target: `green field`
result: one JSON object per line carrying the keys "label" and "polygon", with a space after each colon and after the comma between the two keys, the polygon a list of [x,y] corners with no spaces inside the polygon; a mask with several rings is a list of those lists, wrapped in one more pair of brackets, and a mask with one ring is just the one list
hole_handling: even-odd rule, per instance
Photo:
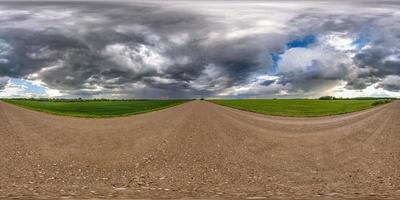
{"label": "green field", "polygon": [[327,100],[305,99],[259,99],[244,99],[242,100],[211,100],[209,101],[221,105],[235,108],[248,111],[271,115],[281,116],[304,117],[312,117],[333,115],[346,113],[358,111],[366,109],[373,107],[382,103],[387,103],[383,100]]}
{"label": "green field", "polygon": [[49,101],[27,100],[12,100],[4,100],[3,101],[16,105],[35,110],[60,115],[64,115],[80,117],[110,117],[131,115],[135,114],[148,112],[165,108],[179,104],[189,101],[187,100],[123,100],[101,101],[93,101],[89,100],[83,101],[75,101],[71,102],[65,101]]}

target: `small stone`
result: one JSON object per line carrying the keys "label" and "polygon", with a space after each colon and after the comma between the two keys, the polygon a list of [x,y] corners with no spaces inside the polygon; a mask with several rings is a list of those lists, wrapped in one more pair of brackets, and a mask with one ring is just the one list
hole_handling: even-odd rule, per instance
{"label": "small stone", "polygon": [[141,181],[137,182],[138,185],[144,185],[145,183]]}
{"label": "small stone", "polygon": [[245,199],[253,200],[257,200],[266,199],[266,197],[248,197]]}
{"label": "small stone", "polygon": [[329,193],[325,194],[328,196],[336,196],[340,194],[333,192]]}

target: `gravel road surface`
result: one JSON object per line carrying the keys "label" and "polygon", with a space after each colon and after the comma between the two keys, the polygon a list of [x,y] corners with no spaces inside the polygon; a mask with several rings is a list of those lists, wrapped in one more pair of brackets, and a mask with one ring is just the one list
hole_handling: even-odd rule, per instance
{"label": "gravel road surface", "polygon": [[92,119],[57,116],[29,110],[5,103],[0,102],[0,198],[53,198],[57,197],[76,198],[215,198],[270,199],[276,198],[321,199],[352,198],[369,199],[400,198],[400,101],[359,112],[336,116],[315,118],[290,118],[266,116],[216,105],[205,101],[193,101],[160,111],[126,117],[103,119]]}

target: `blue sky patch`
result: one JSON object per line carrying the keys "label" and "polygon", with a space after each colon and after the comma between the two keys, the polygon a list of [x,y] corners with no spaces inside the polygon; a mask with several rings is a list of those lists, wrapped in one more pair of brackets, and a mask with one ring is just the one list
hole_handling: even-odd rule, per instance
{"label": "blue sky patch", "polygon": [[39,95],[44,95],[46,92],[46,88],[44,87],[38,86],[33,84],[29,81],[22,79],[11,78],[10,81],[11,83],[21,87],[25,88],[26,91]]}
{"label": "blue sky patch", "polygon": [[306,48],[311,44],[315,43],[316,39],[317,38],[313,35],[308,35],[303,38],[297,39],[291,41],[286,44],[288,49],[295,48],[300,48],[298,47]]}
{"label": "blue sky patch", "polygon": [[278,63],[281,58],[280,59],[280,54],[284,53],[283,52],[281,53],[271,53],[272,65],[271,71],[274,75],[277,71],[278,65]]}
{"label": "blue sky patch", "polygon": [[368,42],[367,40],[362,37],[362,35],[360,35],[351,43],[356,46],[357,49],[360,49],[364,47]]}
{"label": "blue sky patch", "polygon": [[366,46],[370,41],[372,34],[373,36],[373,31],[371,27],[370,26],[366,26],[361,29],[361,30],[358,34],[356,38],[352,43],[354,45],[355,45],[358,50],[359,50]]}

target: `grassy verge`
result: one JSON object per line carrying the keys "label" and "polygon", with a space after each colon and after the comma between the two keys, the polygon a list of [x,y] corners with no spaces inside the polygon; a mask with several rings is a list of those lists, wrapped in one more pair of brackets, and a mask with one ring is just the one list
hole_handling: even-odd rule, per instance
{"label": "grassy verge", "polygon": [[370,108],[381,104],[391,102],[384,100],[327,100],[305,99],[244,99],[242,100],[211,100],[209,101],[221,105],[239,109],[254,112],[271,115],[281,116],[302,117],[313,117],[334,115],[348,113],[362,110]]}
{"label": "grassy verge", "polygon": [[75,101],[71,102],[65,101],[60,101],[16,100],[9,99],[2,101],[26,108],[58,115],[62,115],[80,117],[92,117],[97,118],[110,117],[125,116],[142,113],[158,110],[169,107],[177,105],[188,101],[189,100],[124,100],[102,101],[92,101],[88,100],[84,101]]}
{"label": "grassy verge", "polygon": [[375,105],[385,104],[390,102],[393,100],[389,100],[388,99],[384,100],[378,100],[374,101],[372,105],[377,106]]}

